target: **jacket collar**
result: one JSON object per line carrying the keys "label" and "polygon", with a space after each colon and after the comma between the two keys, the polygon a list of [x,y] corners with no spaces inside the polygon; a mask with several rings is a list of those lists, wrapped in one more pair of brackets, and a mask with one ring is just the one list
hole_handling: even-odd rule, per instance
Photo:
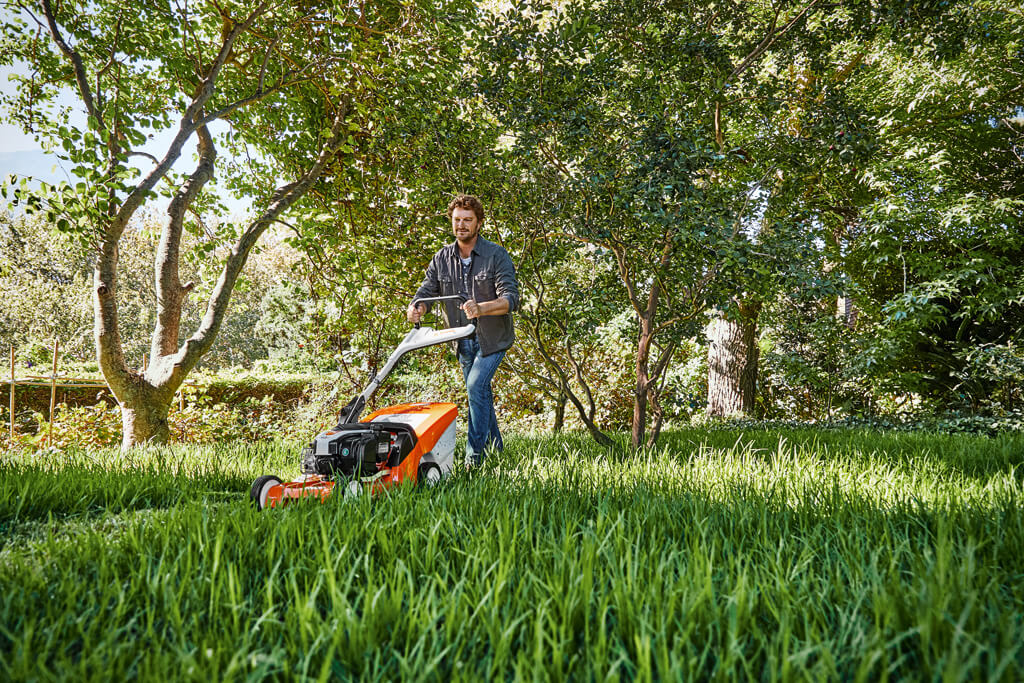
{"label": "jacket collar", "polygon": [[[483,237],[478,235],[477,239],[471,252],[472,255],[483,255],[493,250],[496,245]],[[449,246],[455,254],[461,257],[461,253],[459,249],[458,241],[456,240],[449,244]]]}

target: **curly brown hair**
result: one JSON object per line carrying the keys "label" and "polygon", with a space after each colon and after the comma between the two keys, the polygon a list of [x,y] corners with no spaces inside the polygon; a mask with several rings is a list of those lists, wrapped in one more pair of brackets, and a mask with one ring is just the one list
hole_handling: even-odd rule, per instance
{"label": "curly brown hair", "polygon": [[471,209],[477,217],[479,225],[483,225],[485,218],[485,214],[483,206],[481,202],[476,196],[463,194],[459,194],[448,204],[447,214],[450,220],[454,210],[457,208],[466,209]]}

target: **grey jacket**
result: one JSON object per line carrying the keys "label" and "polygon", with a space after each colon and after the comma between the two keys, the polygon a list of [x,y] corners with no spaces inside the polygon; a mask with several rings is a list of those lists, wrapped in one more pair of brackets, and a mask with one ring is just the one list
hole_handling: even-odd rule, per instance
{"label": "grey jacket", "polygon": [[[482,356],[510,348],[515,340],[512,312],[518,309],[520,300],[513,262],[504,248],[479,236],[472,252],[472,261],[467,272],[462,266],[456,241],[438,250],[429,265],[423,283],[415,294],[414,299],[440,296],[463,295],[478,302],[486,302],[502,297],[509,301],[509,313],[498,316],[481,316],[477,321],[477,336]],[[468,321],[456,300],[444,301],[445,316],[450,327],[464,326]],[[425,304],[429,312],[430,305]]]}

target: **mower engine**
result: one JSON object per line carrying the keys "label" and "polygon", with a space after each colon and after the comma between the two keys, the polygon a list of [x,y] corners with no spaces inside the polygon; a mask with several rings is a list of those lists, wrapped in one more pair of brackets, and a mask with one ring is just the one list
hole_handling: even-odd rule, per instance
{"label": "mower engine", "polygon": [[303,474],[327,476],[360,477],[372,476],[384,469],[397,466],[411,451],[416,442],[415,433],[409,425],[385,422],[342,424],[319,435],[301,454],[301,470]]}

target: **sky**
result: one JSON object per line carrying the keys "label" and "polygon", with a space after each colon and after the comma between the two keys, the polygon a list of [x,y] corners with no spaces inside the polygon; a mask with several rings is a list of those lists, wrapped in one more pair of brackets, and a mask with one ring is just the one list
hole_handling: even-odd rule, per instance
{"label": "sky", "polygon": [[[17,126],[10,124],[3,118],[0,122],[0,178],[9,174],[26,175],[49,182],[55,182],[65,176],[60,168],[53,168],[58,160],[54,156],[46,154],[32,136],[25,133]],[[16,86],[8,77],[15,71],[8,67],[0,67],[0,90],[5,94],[11,93]]]}

